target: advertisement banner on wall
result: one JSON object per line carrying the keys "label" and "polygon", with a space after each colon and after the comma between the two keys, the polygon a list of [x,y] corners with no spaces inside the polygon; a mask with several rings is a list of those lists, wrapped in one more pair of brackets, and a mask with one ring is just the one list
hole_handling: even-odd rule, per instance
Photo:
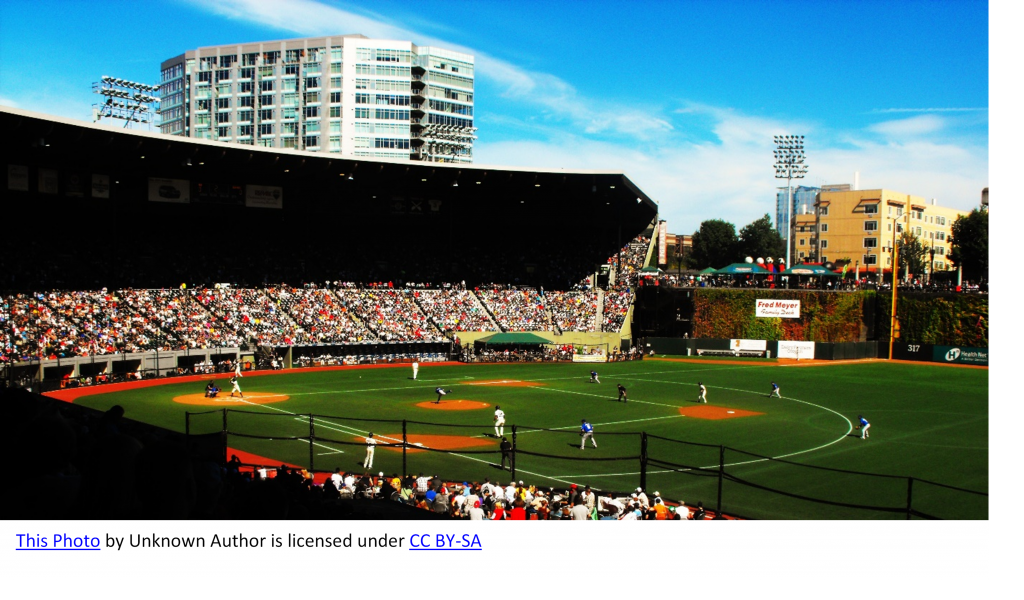
{"label": "advertisement banner on wall", "polygon": [[937,345],[933,347],[933,361],[942,363],[955,364],[988,365],[988,360],[989,350],[986,348],[964,347],[942,346]]}
{"label": "advertisement banner on wall", "polygon": [[770,317],[775,318],[800,318],[800,300],[760,299],[756,299],[756,305],[755,316],[758,318]]}
{"label": "advertisement banner on wall", "polygon": [[740,352],[740,351],[763,352],[767,351],[767,340],[730,339],[730,348],[734,351]]}
{"label": "advertisement banner on wall", "polygon": [[29,192],[29,167],[22,165],[8,165],[8,190]]}
{"label": "advertisement banner on wall", "polygon": [[157,202],[180,203],[185,204],[190,203],[190,185],[188,180],[153,178],[148,178],[148,201]]}
{"label": "advertisement banner on wall", "polygon": [[57,194],[59,185],[58,180],[58,172],[53,169],[38,169],[38,191],[42,194]]}
{"label": "advertisement banner on wall", "polygon": [[658,235],[658,265],[667,264],[667,222],[662,220],[659,224]]}
{"label": "advertisement banner on wall", "polygon": [[84,175],[77,173],[67,173],[65,180],[65,196],[70,197],[84,197],[86,184]]}
{"label": "advertisement banner on wall", "polygon": [[93,174],[91,184],[91,194],[93,198],[110,199],[110,184],[108,175],[97,174]]}
{"label": "advertisement banner on wall", "polygon": [[777,348],[778,358],[783,358],[801,360],[813,359],[815,351],[815,342],[809,341],[778,341]]}
{"label": "advertisement banner on wall", "polygon": [[588,355],[574,354],[572,357],[572,362],[577,363],[603,363],[607,361],[604,354],[596,354]]}
{"label": "advertisement banner on wall", "polygon": [[281,209],[283,208],[283,188],[271,186],[251,185],[245,185],[245,207],[251,207]]}

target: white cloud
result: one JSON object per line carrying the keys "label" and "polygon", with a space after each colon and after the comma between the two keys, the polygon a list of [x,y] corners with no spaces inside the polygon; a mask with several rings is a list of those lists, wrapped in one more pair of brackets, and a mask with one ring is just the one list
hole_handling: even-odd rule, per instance
{"label": "white cloud", "polygon": [[480,143],[474,149],[479,163],[555,168],[602,169],[625,172],[641,189],[660,204],[660,216],[668,221],[670,231],[686,234],[697,229],[703,220],[719,218],[733,222],[738,229],[768,213],[774,220],[776,187],[785,186],[785,180],[775,180],[772,159],[772,135],[798,131],[808,136],[808,179],[794,181],[794,185],[818,186],[827,183],[854,183],[854,172],[860,172],[860,189],[883,188],[936,200],[941,205],[968,210],[978,204],[981,188],[987,186],[987,148],[923,141],[884,143],[852,138],[840,148],[815,145],[815,141],[836,135],[805,123],[789,123],[744,115],[735,111],[704,106],[686,108],[684,114],[711,117],[704,132],[710,142],[679,142],[642,150],[623,145],[552,132],[548,141]]}
{"label": "white cloud", "polygon": [[9,98],[0,95],[0,105],[1,105],[13,108],[19,108],[19,103]]}
{"label": "white cloud", "polygon": [[929,114],[903,119],[887,121],[875,124],[869,127],[870,130],[890,138],[901,138],[914,137],[932,133],[942,130],[946,125],[946,121],[941,117]]}
{"label": "white cloud", "polygon": [[981,107],[933,107],[931,108],[888,108],[874,109],[871,113],[905,113],[922,112],[926,113],[947,112],[986,112],[989,108]]}

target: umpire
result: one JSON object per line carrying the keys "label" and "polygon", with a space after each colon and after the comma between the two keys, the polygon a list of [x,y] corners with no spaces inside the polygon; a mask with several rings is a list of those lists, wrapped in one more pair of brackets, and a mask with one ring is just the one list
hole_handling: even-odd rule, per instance
{"label": "umpire", "polygon": [[501,457],[501,467],[504,471],[506,460],[508,460],[509,468],[511,468],[512,456],[512,445],[507,438],[503,436],[500,443]]}

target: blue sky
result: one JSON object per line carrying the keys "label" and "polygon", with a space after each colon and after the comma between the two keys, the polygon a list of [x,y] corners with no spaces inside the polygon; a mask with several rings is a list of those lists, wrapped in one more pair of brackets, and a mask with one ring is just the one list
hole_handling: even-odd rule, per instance
{"label": "blue sky", "polygon": [[103,74],[156,83],[160,61],[201,46],[328,34],[356,33],[462,50],[476,55],[477,164],[623,170],[659,204],[672,232],[691,233],[703,219],[723,218],[740,227],[774,210],[773,134],[805,134],[810,170],[804,184],[852,183],[857,171],[861,188],[886,188],[934,199],[941,204],[970,210],[989,181],[989,8],[987,2],[946,0],[890,2],[867,0],[842,3],[798,1],[642,2],[462,2],[378,0],[370,4],[327,0],[161,0],[138,2],[7,0],[0,5],[0,103],[88,121],[94,100],[89,86]]}

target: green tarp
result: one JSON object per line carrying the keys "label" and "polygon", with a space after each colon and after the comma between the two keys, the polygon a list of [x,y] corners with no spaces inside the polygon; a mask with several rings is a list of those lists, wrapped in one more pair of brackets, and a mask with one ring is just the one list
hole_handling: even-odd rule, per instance
{"label": "green tarp", "polygon": [[507,333],[500,333],[478,339],[476,343],[482,343],[486,345],[520,345],[543,344],[551,344],[556,343],[547,339],[529,332],[511,332]]}
{"label": "green tarp", "polygon": [[769,274],[770,272],[766,269],[754,263],[734,263],[715,271],[716,274]]}

